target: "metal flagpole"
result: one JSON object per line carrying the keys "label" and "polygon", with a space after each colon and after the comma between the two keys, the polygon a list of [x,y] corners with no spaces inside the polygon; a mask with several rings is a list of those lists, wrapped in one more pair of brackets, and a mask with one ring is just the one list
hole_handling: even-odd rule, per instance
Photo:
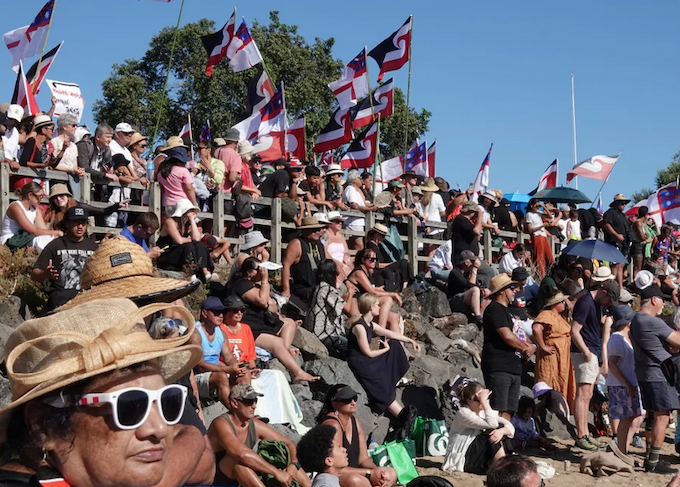
{"label": "metal flagpole", "polygon": [[[369,71],[368,62],[366,58],[366,74],[367,78],[369,102],[370,102],[372,118],[373,119],[375,115],[374,113],[373,94],[371,89],[370,80],[370,75]],[[364,52],[367,53],[367,47],[365,44]]]}
{"label": "metal flagpole", "polygon": [[[602,192],[602,190],[608,181],[608,180],[611,175],[616,164],[619,160],[622,153],[622,151],[620,151],[618,156],[616,160],[612,166],[611,170],[598,191],[598,194]],[[593,202],[591,202],[591,209],[593,205]]]}
{"label": "metal flagpole", "polygon": [[[571,94],[572,116],[573,138],[573,167],[576,167],[577,163],[577,150],[576,129],[575,106],[574,83],[574,74],[575,73],[571,72]],[[574,185],[575,189],[578,189],[578,178],[576,175],[574,178]]]}
{"label": "metal flagpole", "polygon": [[195,162],[195,158],[193,145],[193,137],[192,130],[191,117],[189,112],[188,114],[189,131],[190,137],[190,143],[191,157]]}
{"label": "metal flagpole", "polygon": [[152,139],[149,145],[151,153],[153,153],[153,146],[156,140],[163,110],[163,106],[165,101],[167,86],[172,66],[172,62],[177,39],[178,37],[180,23],[184,6],[185,0],[182,0],[171,48],[170,56],[163,88],[161,102],[162,100],[161,106],[159,107],[157,119]]}
{"label": "metal flagpole", "polygon": [[379,113],[378,117],[377,122],[376,147],[375,158],[374,162],[373,175],[373,182],[372,191],[375,199],[375,194],[377,179],[377,168],[379,164],[381,175],[381,185],[383,184],[382,179],[382,165],[380,159],[380,123],[381,117]]}
{"label": "metal flagpole", "polygon": [[557,163],[556,166],[556,186],[559,187],[559,158],[556,158]]}
{"label": "metal flagpole", "polygon": [[[52,12],[45,37],[42,49],[39,58],[37,65],[36,75],[39,79],[40,68],[43,57],[45,51],[54,14],[56,7],[57,0],[55,0],[52,8]],[[35,95],[35,90],[34,93]]]}
{"label": "metal flagpole", "polygon": [[409,66],[408,79],[407,96],[406,107],[405,130],[404,153],[404,162],[406,158],[406,154],[408,150],[408,130],[410,111],[410,99],[411,77],[411,55],[413,40],[413,14],[410,17],[410,32],[409,55]]}

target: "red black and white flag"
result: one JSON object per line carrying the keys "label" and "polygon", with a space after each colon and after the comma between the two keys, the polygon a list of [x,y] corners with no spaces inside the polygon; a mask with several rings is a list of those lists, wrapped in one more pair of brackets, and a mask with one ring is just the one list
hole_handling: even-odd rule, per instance
{"label": "red black and white flag", "polygon": [[26,74],[29,85],[34,94],[38,94],[40,86],[62,46],[64,42],[62,41],[59,45],[44,54],[40,63],[40,72],[38,72],[38,62],[33,64]]}
{"label": "red black and white flag", "polygon": [[283,86],[282,84],[273,97],[262,109],[257,112],[233,127],[239,131],[241,139],[249,140],[252,143],[261,136],[266,135],[272,132],[280,132],[285,140],[285,108],[285,104]]}
{"label": "red black and white flag", "polygon": [[347,151],[340,162],[342,168],[358,168],[363,169],[370,168],[375,162],[377,147],[377,122],[374,122],[351,143]]}
{"label": "red black and white flag", "polygon": [[267,104],[272,98],[274,96],[275,90],[267,73],[263,66],[261,64],[258,68],[257,74],[250,80],[247,86],[247,91],[246,108],[248,113],[254,114]]}
{"label": "red black and white flag", "polygon": [[16,104],[23,107],[25,116],[36,115],[41,112],[40,111],[34,95],[29,86],[26,76],[24,75],[23,62],[19,61],[19,71],[14,94],[12,100],[12,104]]}
{"label": "red black and white flag", "polygon": [[238,29],[234,34],[233,38],[227,50],[227,55],[230,59],[229,63],[234,72],[239,72],[250,68],[263,61],[261,54],[249,30],[245,20],[244,19]]}
{"label": "red black and white flag", "polygon": [[306,149],[305,126],[305,118],[299,118],[288,127],[286,131],[286,152],[301,160],[306,160]]}
{"label": "red black and white flag", "polygon": [[377,81],[381,81],[385,73],[400,69],[410,58],[411,31],[412,25],[412,17],[409,17],[403,25],[389,37],[383,41],[370,51],[368,55],[376,61],[380,67],[380,73]]}
{"label": "red black and white flag", "polygon": [[319,165],[327,165],[335,163],[335,158],[334,160],[333,152],[329,150],[322,153]]}
{"label": "red black and white flag", "polygon": [[528,193],[528,195],[532,196],[543,189],[552,188],[557,186],[558,166],[558,161],[556,158],[547,168],[542,175],[538,185],[534,190]]}
{"label": "red black and white flag", "polygon": [[329,83],[328,87],[332,90],[338,101],[340,108],[347,108],[355,106],[358,100],[369,95],[369,83],[366,62],[366,46],[364,49],[346,66],[340,79],[336,81]]}
{"label": "red black and white flag", "polygon": [[45,39],[51,20],[53,12],[55,0],[49,0],[42,8],[30,25],[18,28],[4,34],[3,39],[12,56],[12,69],[18,73],[19,69],[19,62],[26,58],[32,57],[38,54],[43,47]]}
{"label": "red black and white flag", "polygon": [[436,139],[427,150],[427,169],[428,173],[427,176],[434,178],[436,174],[435,170],[436,166]]}
{"label": "red black and white flag", "polygon": [[394,86],[393,79],[391,78],[373,91],[373,105],[368,97],[363,100],[355,107],[351,108],[353,121],[352,126],[354,130],[368,125],[377,119],[379,114],[383,120],[394,113]]}
{"label": "red black and white flag", "polygon": [[350,110],[338,108],[333,114],[329,122],[320,133],[314,146],[312,151],[318,153],[332,150],[337,148],[344,144],[349,143],[352,139],[351,116]]}
{"label": "red black and white flag", "polygon": [[206,68],[206,75],[211,76],[213,68],[216,65],[227,55],[227,50],[234,36],[235,24],[235,11],[221,30],[201,37],[202,42],[208,54],[208,60]]}
{"label": "red black and white flag", "polygon": [[421,176],[427,177],[427,147],[426,142],[420,143],[416,140],[407,153],[404,162],[404,167],[405,171],[412,171]]}

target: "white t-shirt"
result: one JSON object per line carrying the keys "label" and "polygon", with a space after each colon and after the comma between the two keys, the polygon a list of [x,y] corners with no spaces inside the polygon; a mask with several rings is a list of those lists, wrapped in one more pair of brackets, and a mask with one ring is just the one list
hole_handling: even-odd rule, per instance
{"label": "white t-shirt", "polygon": [[4,155],[6,160],[18,160],[19,140],[19,131],[15,128],[6,131],[5,135],[2,136],[2,139],[4,151]]}
{"label": "white t-shirt", "polygon": [[569,220],[567,224],[567,238],[571,239],[580,240],[582,239],[581,232],[580,221],[578,220],[575,221]]}
{"label": "white t-shirt", "polygon": [[[614,332],[611,336],[608,342],[607,347],[608,356],[611,357],[615,356],[620,357],[617,364],[622,373],[634,388],[638,385],[635,369],[634,351],[632,345],[625,339],[624,335],[619,332]],[[606,379],[606,386],[624,386],[624,384],[616,378],[610,371]]]}
{"label": "white t-shirt", "polygon": [[514,256],[513,252],[507,252],[501,259],[499,262],[499,272],[511,274],[514,269],[523,266],[522,261]]}
{"label": "white t-shirt", "polygon": [[130,152],[126,147],[122,147],[115,139],[112,139],[109,146],[111,152],[111,156],[118,154],[123,154],[129,162],[128,166],[129,166],[130,170],[134,172],[133,158]]}
{"label": "white t-shirt", "polygon": [[[341,201],[348,204],[355,203],[361,206],[366,206],[366,203],[361,191],[356,188],[351,184],[344,188],[341,198]],[[361,217],[357,217],[349,216],[345,222],[345,228],[355,231],[364,231],[365,227],[365,218]]]}
{"label": "white t-shirt", "polygon": [[[539,213],[531,212],[527,212],[525,216],[525,222],[532,226],[534,228],[540,227],[543,223],[541,215]],[[541,229],[533,233],[536,236],[547,236],[545,228],[541,228]]]}
{"label": "white t-shirt", "polygon": [[448,268],[452,268],[451,254],[452,252],[452,244],[451,240],[447,240],[435,250],[435,252],[429,263],[429,270],[444,270]]}
{"label": "white t-shirt", "polygon": [[[442,222],[441,213],[446,211],[443,201],[440,195],[436,193],[433,193],[429,205],[423,207],[424,214],[427,218],[427,222]],[[432,229],[427,235],[435,235],[443,232],[443,229]]]}

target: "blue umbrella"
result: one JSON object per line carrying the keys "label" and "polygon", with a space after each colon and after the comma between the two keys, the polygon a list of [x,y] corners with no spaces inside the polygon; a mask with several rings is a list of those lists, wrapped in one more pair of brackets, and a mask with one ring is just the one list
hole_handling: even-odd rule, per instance
{"label": "blue umbrella", "polygon": [[507,192],[504,196],[504,198],[506,198],[511,202],[528,203],[532,197],[530,195],[517,192],[515,193],[507,194]]}
{"label": "blue umbrella", "polygon": [[616,264],[621,263],[627,263],[628,261],[620,251],[614,246],[595,239],[590,239],[574,243],[573,241],[565,248],[564,253],[571,255],[587,258],[593,260],[605,261]]}

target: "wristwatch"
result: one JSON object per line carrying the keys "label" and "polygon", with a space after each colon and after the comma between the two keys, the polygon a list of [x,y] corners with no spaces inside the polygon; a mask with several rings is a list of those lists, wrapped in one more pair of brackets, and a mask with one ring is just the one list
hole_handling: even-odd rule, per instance
{"label": "wristwatch", "polygon": [[369,479],[370,481],[371,474],[371,470],[366,470],[366,472],[364,474],[365,478]]}
{"label": "wristwatch", "polygon": [[296,469],[299,470],[301,469],[301,464],[298,462],[292,462],[291,465],[295,466]]}

